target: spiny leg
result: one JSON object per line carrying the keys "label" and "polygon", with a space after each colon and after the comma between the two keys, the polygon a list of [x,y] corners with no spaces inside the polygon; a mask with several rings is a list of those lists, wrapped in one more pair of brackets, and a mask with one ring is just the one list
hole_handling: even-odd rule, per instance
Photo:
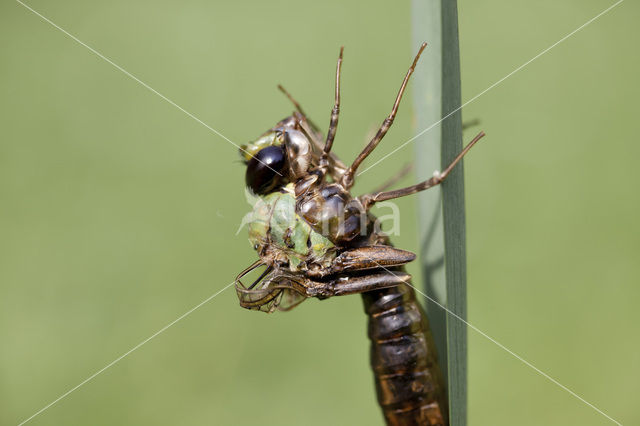
{"label": "spiny leg", "polygon": [[485,136],[484,132],[480,132],[456,157],[447,167],[443,172],[436,172],[432,178],[415,185],[396,190],[384,192],[380,192],[368,194],[358,197],[366,211],[374,204],[381,201],[397,198],[404,196],[413,194],[427,189],[437,185],[444,181],[451,171],[467,152],[472,148],[475,143]]}
{"label": "spiny leg", "polygon": [[[344,46],[341,46],[339,56],[337,61],[335,81],[335,102],[331,112],[331,117],[326,139],[319,162],[319,167],[323,174],[326,173],[330,165],[330,152],[335,138],[339,118],[340,98],[340,84],[341,68],[343,57]],[[278,85],[278,87],[288,98],[292,102],[299,113],[306,118],[306,115],[301,106],[286,90],[282,85]],[[307,118],[306,120],[312,128],[312,130],[317,131],[318,127]],[[336,164],[336,159],[331,157],[332,162]],[[332,173],[332,174],[335,179],[336,175]]]}
{"label": "spiny leg", "polygon": [[407,283],[411,279],[411,275],[401,271],[385,271],[377,273],[355,277],[349,277],[335,282],[332,289],[331,296],[338,296],[362,293],[375,290],[392,287]]}
{"label": "spiny leg", "polygon": [[[333,118],[336,107],[332,110],[332,114],[329,131],[331,135],[331,126],[335,127],[331,136],[331,143],[328,150],[326,150],[326,144],[319,140],[322,136],[320,129],[305,113],[301,106],[297,101],[282,85],[278,85],[278,89],[292,102],[297,111],[294,115],[300,127],[309,138],[317,149],[322,152],[321,161],[324,157],[325,171],[328,167],[330,174],[335,182],[343,175],[347,167],[334,152],[329,152],[336,132],[335,128],[337,124],[338,119],[337,115],[339,111],[336,112],[335,124]],[[342,57],[342,50],[341,48],[336,80],[338,86],[339,82],[340,65]],[[336,90],[338,109],[339,110],[339,85]]]}
{"label": "spiny leg", "polygon": [[367,270],[389,267],[395,267],[407,264],[415,259],[415,254],[409,251],[400,249],[386,245],[372,245],[346,250],[338,255],[329,268],[311,269],[306,272],[307,276],[313,278],[320,278],[332,275],[342,276],[346,273],[353,272],[359,272]]}
{"label": "spiny leg", "polygon": [[306,120],[314,131],[319,132],[319,127],[309,119],[299,103],[281,84],[278,84],[278,88],[290,101],[301,115],[304,116]]}
{"label": "spiny leg", "polygon": [[[322,152],[325,143],[321,140],[322,136],[319,132],[309,127],[310,124],[307,118],[299,112],[293,113],[298,123],[298,125],[310,140],[317,151]],[[333,180],[336,181],[343,175],[347,167],[334,152],[329,152],[328,157],[328,171]]]}
{"label": "spiny leg", "polygon": [[388,116],[383,122],[377,133],[364,149],[356,158],[352,164],[347,170],[343,176],[340,183],[347,190],[353,186],[354,180],[354,175],[358,167],[377,146],[386,134],[393,122],[397,113],[400,102],[409,79],[414,71],[421,54],[427,45],[427,43],[423,43],[418,52],[404,79],[394,103],[391,113]]}
{"label": "spiny leg", "polygon": [[320,168],[324,173],[328,165],[328,155],[331,150],[336,133],[339,118],[340,100],[340,86],[341,66],[343,58],[343,53],[344,47],[341,46],[338,60],[337,61],[335,81],[335,102],[331,114],[330,122],[325,143],[320,161]]}
{"label": "spiny leg", "polygon": [[321,299],[325,299],[330,297],[361,293],[374,290],[396,286],[405,283],[411,279],[412,276],[402,271],[376,270],[370,274],[364,275],[356,275],[343,274],[334,279],[322,281],[300,276],[293,278],[281,277],[277,287],[280,289],[286,289],[307,298],[315,297]]}
{"label": "spiny leg", "polygon": [[323,151],[324,158],[331,150],[337,129],[339,116],[340,100],[340,86],[341,66],[342,64],[344,47],[341,46],[338,60],[337,61],[335,81],[335,99],[334,106],[331,113],[330,123],[324,148]]}

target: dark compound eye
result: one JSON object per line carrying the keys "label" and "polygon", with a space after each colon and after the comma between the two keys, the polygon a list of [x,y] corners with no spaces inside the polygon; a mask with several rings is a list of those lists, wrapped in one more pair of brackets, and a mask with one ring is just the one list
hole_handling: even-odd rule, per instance
{"label": "dark compound eye", "polygon": [[262,149],[253,157],[249,161],[247,165],[246,176],[246,184],[255,194],[266,194],[275,188],[280,180],[285,175],[284,171],[286,162],[286,155],[284,147],[280,146],[269,146]]}

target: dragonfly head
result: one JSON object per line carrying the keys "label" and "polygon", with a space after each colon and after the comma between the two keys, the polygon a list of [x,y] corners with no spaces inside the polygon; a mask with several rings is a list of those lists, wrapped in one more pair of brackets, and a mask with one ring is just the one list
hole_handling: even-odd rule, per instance
{"label": "dragonfly head", "polygon": [[271,192],[308,174],[313,159],[311,144],[305,134],[296,128],[292,122],[286,119],[254,141],[240,147],[240,154],[247,167],[246,174],[246,185],[256,194],[263,195]]}

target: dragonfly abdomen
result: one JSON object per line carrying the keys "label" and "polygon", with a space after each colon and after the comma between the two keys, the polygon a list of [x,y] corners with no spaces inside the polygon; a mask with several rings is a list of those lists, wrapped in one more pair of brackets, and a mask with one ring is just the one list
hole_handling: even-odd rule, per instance
{"label": "dragonfly abdomen", "polygon": [[371,365],[374,372],[378,399],[388,425],[448,425],[447,418],[448,411],[445,392],[436,361],[435,349],[431,339],[426,316],[416,300],[414,291],[407,284],[389,288],[363,293],[364,306],[369,318],[368,334],[371,341]]}

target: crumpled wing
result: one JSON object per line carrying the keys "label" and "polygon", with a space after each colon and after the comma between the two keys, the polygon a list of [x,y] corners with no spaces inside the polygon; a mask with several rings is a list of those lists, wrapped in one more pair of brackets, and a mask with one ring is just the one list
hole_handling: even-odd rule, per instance
{"label": "crumpled wing", "polygon": [[236,292],[241,306],[247,309],[263,311],[263,312],[270,313],[276,310],[284,311],[291,310],[302,302],[307,299],[304,283],[305,279],[304,277],[288,273],[284,273],[276,268],[265,275],[259,277],[257,282],[248,287],[243,284],[239,279],[252,270],[263,265],[261,262],[256,262],[237,277],[235,282]]}

